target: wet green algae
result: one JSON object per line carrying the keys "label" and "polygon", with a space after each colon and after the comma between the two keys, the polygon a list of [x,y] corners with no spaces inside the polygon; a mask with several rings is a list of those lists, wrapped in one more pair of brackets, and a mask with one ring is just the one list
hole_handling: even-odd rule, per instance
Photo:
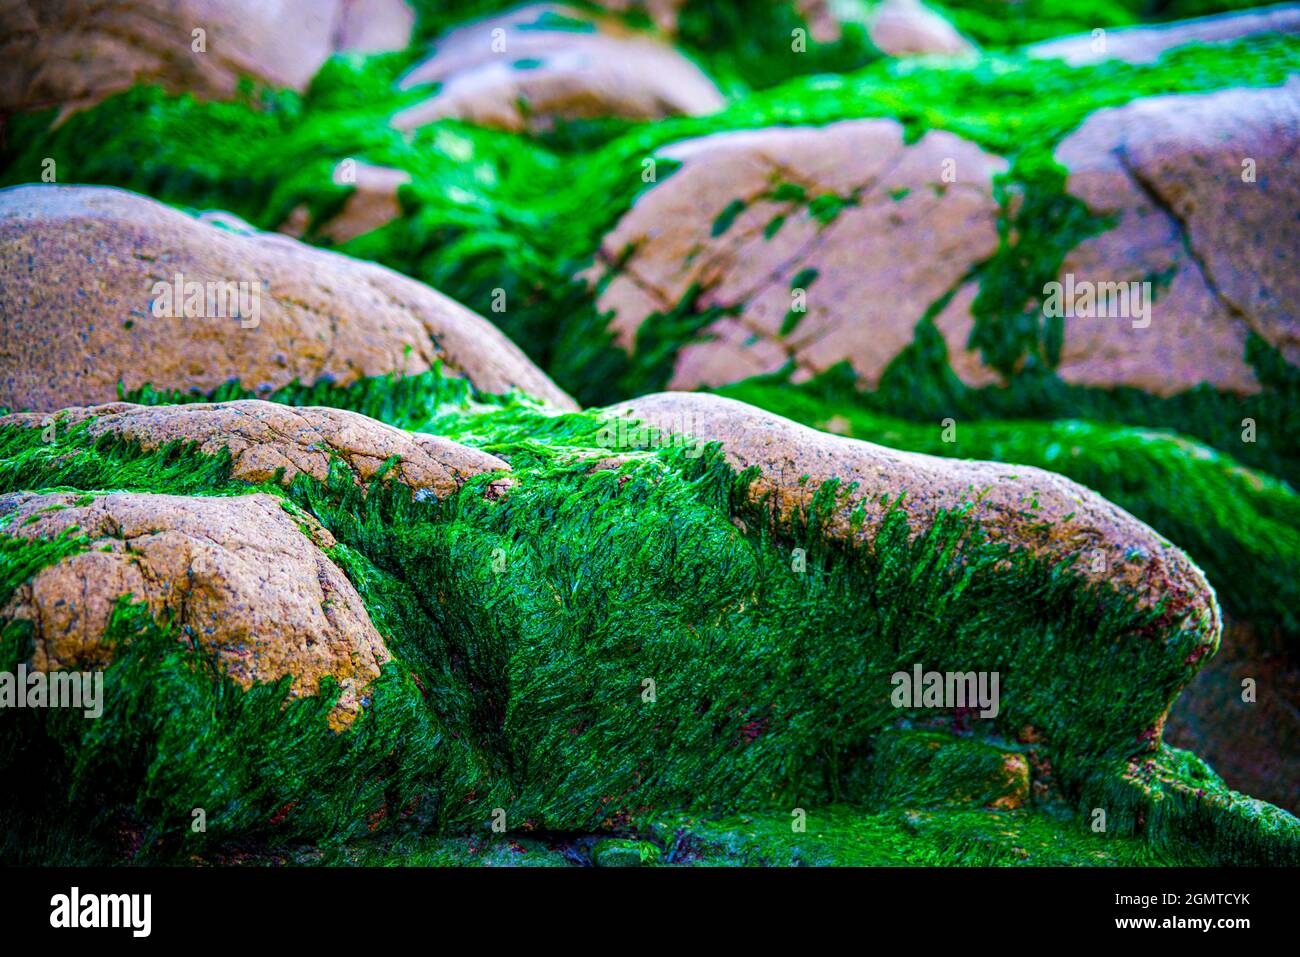
{"label": "wet green algae", "polygon": [[[1197,670],[1200,637],[1070,573],[1007,558],[957,513],[911,544],[899,514],[879,531],[870,555],[820,545],[817,517],[774,535],[743,502],[744,476],[682,448],[643,448],[613,470],[591,470],[603,449],[597,415],[548,416],[519,397],[486,397],[436,372],[408,379],[292,386],[271,399],[343,407],[480,446],[511,461],[517,484],[502,501],[484,498],[485,477],[446,502],[413,502],[397,488],[361,495],[343,475],[258,488],[318,517],[339,539],[332,556],[354,583],[394,655],[353,729],[332,735],[324,723],[335,689],[285,705],[286,686],[243,692],[173,630],[124,600],[111,630],[121,650],[107,677],[106,719],[88,723],[55,713],[6,713],[0,765],[19,786],[3,798],[6,861],[216,859],[232,841],[260,856],[307,841],[330,861],[513,862],[526,850],[575,864],[593,859],[595,834],[636,836],[668,863],[1296,863],[1296,819],[1231,791],[1195,757],[1158,744],[1158,717]],[[688,16],[684,42],[736,99],[718,116],[572,126],[535,140],[443,122],[406,137],[387,128],[386,116],[425,93],[391,90],[413,53],[331,59],[305,95],[249,90],[239,103],[205,104],[139,87],[50,129],[51,114],[11,119],[0,183],[32,182],[52,156],[63,180],[124,186],[183,206],[227,208],[268,229],[304,202],[321,224],[348,198],[330,175],[338,159],[354,157],[411,171],[400,220],[340,248],[422,278],[491,317],[568,389],[588,403],[605,403],[662,386],[676,352],[711,320],[689,300],[646,323],[631,357],[614,347],[580,272],[604,234],[644,188],[642,162],[668,143],[721,130],[880,115],[899,119],[910,137],[945,128],[1013,161],[999,188],[1003,243],[980,268],[975,342],[992,366],[1016,372],[1009,389],[968,390],[954,378],[926,320],[874,394],[848,393],[832,375],[805,392],[750,382],[746,399],[818,425],[834,408],[860,436],[938,453],[929,421],[957,414],[962,454],[1045,464],[1094,486],[1193,551],[1233,610],[1293,630],[1294,492],[1222,455],[1294,481],[1297,372],[1256,341],[1250,356],[1266,389],[1246,400],[1202,388],[1171,398],[1064,386],[1052,373],[1054,330],[1032,309],[1034,292],[1082,238],[1106,227],[1067,195],[1050,149],[1090,111],[1146,95],[1279,83],[1300,64],[1300,43],[1276,36],[1172,53],[1155,66],[1071,68],[1002,54],[972,65],[877,63],[856,74],[781,81],[752,54],[709,53]],[[163,491],[182,494],[247,494],[224,460],[177,447],[147,454],[124,442],[0,432],[0,488]],[[888,705],[888,672],[920,660],[927,668],[1002,671],[1004,706],[997,722],[900,713]],[[920,785],[900,795],[887,787],[894,735],[954,737],[943,775],[906,765]],[[982,809],[981,777],[1002,753],[1030,758],[1036,791],[1021,809]],[[4,594],[84,541],[27,542],[0,533]],[[1097,423],[983,423],[1064,415],[1177,430],[1222,451]],[[1197,507],[1180,509],[1127,475],[1179,480]],[[5,626],[0,667],[25,659],[29,636],[15,621]],[[1245,415],[1273,425],[1249,448],[1238,441]],[[446,9],[449,23],[500,5],[473,2]],[[208,811],[207,834],[190,830],[192,808]],[[792,548],[808,549],[807,572],[792,573]],[[504,809],[509,835],[491,834],[494,809]],[[1104,835],[1087,826],[1096,807],[1109,815]],[[808,831],[790,829],[795,807],[808,810]],[[495,290],[507,292],[506,312],[491,310]],[[425,35],[445,27],[424,10]]]}
{"label": "wet green algae", "polygon": [[[1152,94],[1278,83],[1300,67],[1300,42],[1288,37],[1257,37],[1226,46],[1177,50],[1150,67],[1116,64],[1078,69],[1005,55],[969,65],[879,63],[850,76],[818,76],[738,99],[720,115],[635,125],[612,140],[567,151],[511,135],[442,122],[406,137],[386,127],[385,117],[421,93],[393,94],[392,81],[413,54],[331,59],[305,96],[262,93],[236,104],[203,104],[140,87],[48,131],[48,115],[15,118],[2,183],[36,179],[43,156],[56,158],[62,177],[121,185],[182,204],[228,208],[268,228],[305,202],[319,224],[343,206],[350,188],[332,182],[333,164],[348,155],[407,169],[415,180],[400,192],[405,213],[398,221],[341,247],[428,281],[494,320],[561,384],[586,403],[607,403],[664,387],[681,346],[700,337],[721,312],[699,308],[690,293],[672,310],[643,323],[632,356],[613,346],[592,290],[576,279],[602,236],[644,188],[642,162],[664,144],[717,130],[785,123],[822,123],[853,116],[893,116],[915,137],[931,127],[950,130],[1013,160],[997,191],[1004,208],[999,249],[969,277],[979,283],[972,344],[1010,378],[1007,386],[969,388],[952,373],[942,339],[931,321],[943,299],[919,319],[914,343],[895,358],[874,390],[864,393],[846,368],[831,370],[810,388],[817,396],[851,410],[921,422],[1070,418],[1173,431],[1293,485],[1300,479],[1300,372],[1255,336],[1246,354],[1262,390],[1244,398],[1203,386],[1163,399],[1131,388],[1102,389],[1067,385],[1053,371],[1062,328],[1037,310],[1033,291],[1057,274],[1063,256],[1083,238],[1107,227],[1064,192],[1064,171],[1050,161],[1050,149],[1092,110]],[[1207,495],[1195,513],[1159,499],[1161,486],[1133,487],[1163,470],[1158,448],[1147,463],[1134,432],[1123,475],[1096,469],[1070,473],[1147,520],[1205,565],[1228,608],[1293,642],[1296,553],[1290,513],[1270,509],[1243,524],[1232,501]],[[1263,577],[1228,556],[1276,556]],[[1029,443],[994,446],[989,457],[1023,454],[1039,462]],[[780,403],[781,389],[751,391],[749,401]],[[1241,441],[1244,419],[1258,423],[1255,442]],[[671,175],[672,162],[657,162],[658,182]],[[366,412],[392,422],[392,407]],[[494,311],[500,289],[507,307]]]}
{"label": "wet green algae", "polygon": [[[89,722],[57,712],[8,712],[0,763],[16,786],[4,798],[9,860],[66,860],[69,832],[79,859],[157,860],[220,857],[232,840],[263,855],[306,842],[347,858],[355,842],[378,841],[405,848],[460,847],[458,833],[489,841],[498,807],[511,835],[653,835],[666,814],[692,814],[720,834],[730,813],[758,814],[775,823],[796,807],[850,821],[864,862],[1016,862],[1024,848],[997,835],[1025,828],[1047,842],[1036,861],[1294,861],[1300,828],[1286,812],[1230,792],[1204,765],[1158,744],[1160,716],[1198,669],[1208,634],[1157,609],[1141,610],[1108,586],[1088,586],[1067,567],[1049,568],[991,543],[959,511],[911,542],[901,511],[882,524],[868,553],[822,544],[818,526],[834,490],[796,527],[772,531],[742,496],[750,476],[734,474],[713,451],[656,442],[621,452],[621,466],[596,470],[608,424],[596,413],[555,415],[522,401],[475,396],[476,401],[425,407],[423,427],[506,457],[515,482],[505,497],[489,497],[483,475],[447,501],[417,501],[401,486],[358,489],[341,467],[324,484],[301,475],[286,489],[230,481],[228,459],[177,445],[149,452],[110,436],[11,428],[0,431],[0,488],[236,495],[262,490],[319,519],[339,540],[331,556],[353,581],[393,654],[353,729],[335,735],[324,721],[338,688],[285,705],[286,683],[244,692],[186,638],[124,597],[111,629],[119,653],[106,674],[105,718]],[[995,722],[959,713],[894,709],[888,675],[920,661],[930,670],[999,670],[1003,705]],[[5,594],[82,541],[29,542],[1,533]],[[1014,753],[1031,762],[1037,792],[1015,811],[978,811],[998,790],[997,762]],[[717,852],[717,860],[805,860],[782,843]],[[4,668],[26,659],[30,633],[13,620],[3,628]],[[909,742],[951,738],[932,774]],[[1107,833],[1091,837],[1079,822],[1095,807],[1110,809]],[[930,809],[911,830],[890,808]],[[192,808],[206,809],[207,833],[190,830]],[[796,573],[790,554],[804,547],[807,569]]]}

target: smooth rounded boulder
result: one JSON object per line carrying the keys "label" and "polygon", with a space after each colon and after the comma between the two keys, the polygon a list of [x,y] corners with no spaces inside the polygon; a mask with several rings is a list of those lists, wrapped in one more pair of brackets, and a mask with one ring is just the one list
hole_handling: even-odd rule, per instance
{"label": "smooth rounded boulder", "polygon": [[1066,290],[1103,290],[1117,283],[1125,293],[1141,292],[1147,308],[1142,316],[1103,315],[1100,295],[1090,313],[1064,317],[1064,339],[1057,371],[1066,382],[1100,387],[1133,386],[1158,395],[1171,395],[1205,383],[1225,391],[1247,395],[1261,388],[1245,354],[1252,333],[1293,364],[1300,363],[1300,274],[1294,266],[1300,246],[1300,188],[1290,170],[1300,146],[1300,79],[1281,86],[1255,89],[1235,88],[1204,94],[1150,97],[1092,114],[1055,150],[1055,159],[1069,171],[1066,190],[1084,201],[1093,214],[1114,219],[1114,226],[1080,244],[1065,257],[1059,280]]}
{"label": "smooth rounded boulder", "polygon": [[409,130],[446,118],[462,119],[478,125],[515,131],[550,129],[558,121],[611,117],[649,119],[681,114],[700,115],[720,109],[724,100],[714,83],[687,58],[655,37],[632,31],[616,18],[596,16],[556,4],[538,4],[452,30],[437,41],[431,56],[410,70],[398,83],[403,90],[438,83],[437,91],[430,98],[400,111],[391,120],[396,129]]}
{"label": "smooth rounded boulder", "polygon": [[1190,44],[1211,44],[1226,43],[1257,34],[1300,32],[1300,6],[1292,2],[1234,12],[1167,23],[1104,30],[1049,40],[1029,46],[1026,51],[1031,57],[1060,59],[1072,66],[1082,66],[1112,59],[1137,64],[1155,63],[1166,51]]}
{"label": "smooth rounded boulder", "polygon": [[156,390],[208,395],[231,380],[261,395],[294,383],[348,385],[364,377],[421,374],[440,362],[446,374],[466,377],[478,390],[495,395],[516,390],[560,408],[575,409],[574,403],[491,323],[433,289],[384,267],[309,247],[286,236],[213,225],[149,198],[112,188],[41,185],[0,189],[0,260],[6,279],[0,290],[0,407],[37,411],[110,402],[150,384]]}
{"label": "smooth rounded boulder", "polygon": [[401,49],[408,44],[415,16],[404,0],[292,0],[270,3],[259,0],[144,0],[107,4],[76,0],[19,0],[0,6],[0,55],[7,67],[0,74],[0,109],[19,111],[59,107],[68,110],[87,107],[137,83],[157,83],[173,93],[191,93],[201,98],[231,98],[245,78],[271,87],[304,90],[326,58],[339,49],[372,52]]}

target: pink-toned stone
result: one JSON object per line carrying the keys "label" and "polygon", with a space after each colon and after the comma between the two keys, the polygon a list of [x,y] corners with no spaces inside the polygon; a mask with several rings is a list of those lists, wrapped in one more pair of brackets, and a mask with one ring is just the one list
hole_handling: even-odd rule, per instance
{"label": "pink-toned stone", "polygon": [[[1149,327],[1141,328],[1122,318],[1067,318],[1059,372],[1066,381],[1103,387],[1129,385],[1166,396],[1205,383],[1230,392],[1249,393],[1260,387],[1245,359],[1246,339],[1253,330],[1292,363],[1300,362],[1300,273],[1295,268],[1296,249],[1300,249],[1300,188],[1288,171],[1300,144],[1300,81],[1278,88],[1226,90],[1209,94],[1152,97],[1093,114],[1057,148],[1056,159],[1070,170],[1067,188],[1098,214],[1117,217],[1118,225],[1072,250],[1062,266],[1062,280],[1072,273],[1076,282],[1139,282],[1159,276]],[[1254,182],[1243,176],[1247,160],[1254,163]]]}
{"label": "pink-toned stone", "polygon": [[[517,390],[570,410],[577,406],[491,323],[431,288],[386,268],[313,248],[279,234],[242,232],[210,225],[156,201],[117,189],[36,185],[0,190],[0,262],[6,279],[0,287],[0,406],[41,411],[115,401],[120,382],[128,393],[142,387],[209,394],[231,379],[260,394],[291,384],[329,380],[344,386],[366,376],[422,373],[441,361],[448,374],[464,376],[488,394]],[[158,317],[153,307],[178,273],[186,283],[244,283],[249,301],[258,290],[258,316],[232,317]]]}
{"label": "pink-toned stone", "polygon": [[271,87],[303,90],[328,56],[337,49],[399,49],[405,46],[414,17],[401,0],[128,0],[108,4],[82,0],[12,0],[0,5],[0,60],[9,67],[0,74],[0,110],[20,111],[62,106],[68,111],[88,106],[138,83],[158,83],[171,92],[188,92],[203,98],[230,98],[244,77]]}
{"label": "pink-toned stone", "polygon": [[945,17],[916,0],[883,0],[871,15],[868,35],[875,46],[889,56],[932,55],[954,56],[974,53],[974,48]]}
{"label": "pink-toned stone", "polygon": [[412,181],[411,175],[404,170],[345,160],[336,165],[333,181],[351,186],[352,190],[340,212],[321,225],[318,234],[336,243],[343,243],[388,224],[402,216],[402,208],[398,196],[398,189]]}
{"label": "pink-toned stone", "polygon": [[405,49],[410,41],[416,18],[414,10],[405,0],[341,0],[340,19],[335,39],[337,49],[367,53],[387,52]]}
{"label": "pink-toned stone", "polygon": [[[630,350],[641,324],[653,313],[670,311],[693,289],[698,291],[697,307],[734,311],[704,330],[703,342],[684,347],[670,382],[672,389],[716,386],[791,363],[800,379],[847,360],[866,384],[874,384],[890,361],[912,340],[917,321],[977,263],[996,250],[998,206],[992,194],[992,178],[1007,167],[1004,161],[949,133],[933,130],[913,145],[904,144],[901,126],[890,120],[854,120],[819,127],[792,127],[721,133],[669,146],[657,155],[683,164],[669,177],[643,195],[601,243],[597,264],[586,275],[593,284],[609,278],[597,304],[609,312],[617,343]],[[832,194],[848,202],[830,223],[819,222],[804,202],[774,196],[781,183],[801,186],[807,199]],[[794,304],[791,284],[808,268],[818,272],[805,291],[806,310],[792,331],[780,331]],[[713,236],[720,215],[738,199],[745,206],[727,229]],[[773,236],[765,233],[777,216],[785,219]]]}

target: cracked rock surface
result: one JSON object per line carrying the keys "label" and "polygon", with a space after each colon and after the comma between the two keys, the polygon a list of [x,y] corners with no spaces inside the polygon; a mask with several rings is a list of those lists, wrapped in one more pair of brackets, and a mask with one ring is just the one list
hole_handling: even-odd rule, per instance
{"label": "cracked rock surface", "polygon": [[[716,308],[726,313],[704,330],[705,340],[682,348],[669,386],[676,389],[716,386],[795,364],[795,382],[847,359],[864,382],[875,383],[890,360],[913,339],[914,327],[929,306],[960,283],[969,270],[996,249],[998,205],[993,196],[992,177],[1006,169],[1007,162],[952,134],[932,130],[911,146],[904,143],[902,125],[887,119],[841,121],[824,127],[792,127],[721,133],[676,144],[657,154],[684,165],[644,195],[603,240],[591,280],[609,279],[597,302],[600,311],[613,310],[612,328],[620,345],[631,351],[641,326],[653,313],[667,313],[697,288],[696,309]],[[796,311],[794,291],[805,289],[805,313]]]}
{"label": "cracked rock surface", "polygon": [[[422,373],[441,360],[447,373],[467,377],[480,391],[496,394],[516,389],[565,409],[573,402],[491,323],[431,288],[384,267],[313,248],[279,234],[237,232],[206,223],[154,200],[112,188],[35,185],[0,190],[0,257],[7,279],[0,293],[0,404],[19,410],[41,411],[117,400],[119,381],[129,393],[143,386],[208,394],[232,379],[261,394],[297,382],[308,385],[324,380],[344,385],[369,376]],[[155,306],[179,273],[185,284],[201,283],[205,294],[194,315],[184,314],[188,291],[167,316],[155,316]],[[208,284],[238,284],[248,315],[233,315],[239,295],[207,301]]]}
{"label": "cracked rock surface", "polygon": [[110,434],[136,442],[147,451],[174,441],[194,442],[205,455],[230,450],[233,479],[257,483],[271,480],[283,468],[282,481],[287,484],[301,471],[321,481],[327,480],[331,459],[340,459],[359,484],[368,483],[391,456],[400,457],[386,476],[415,490],[429,490],[441,498],[455,494],[468,478],[483,473],[511,470],[500,458],[442,437],[409,432],[351,411],[322,407],[294,407],[258,400],[240,400],[231,402],[174,406],[149,406],[121,403],[63,410],[54,414],[22,413],[0,418],[0,425],[72,427],[84,422],[90,438]]}
{"label": "cracked rock surface", "polygon": [[1076,282],[1154,281],[1150,327],[1137,328],[1124,319],[1066,318],[1064,343],[1058,373],[1068,382],[1100,386],[1129,385],[1163,396],[1204,383],[1239,393],[1257,392],[1259,386],[1244,356],[1247,336],[1254,331],[1292,363],[1300,362],[1300,328],[1294,303],[1300,298],[1300,274],[1295,267],[1300,231],[1296,216],[1278,213],[1300,207],[1300,187],[1287,170],[1300,146],[1300,80],[1263,90],[1235,88],[1209,94],[1151,97],[1093,114],[1057,148],[1055,156],[1070,172],[1067,188],[1096,214],[1117,217],[1115,227],[1080,244],[1063,262],[1062,275],[1073,273]]}
{"label": "cracked rock surface", "polygon": [[293,675],[290,696],[314,695],[326,674],[336,679],[343,690],[330,718],[335,728],[350,724],[364,703],[365,689],[391,657],[353,585],[323,551],[334,546],[334,537],[309,515],[288,513],[280,500],[264,494],[229,497],[196,497],[119,492],[90,499],[75,493],[38,494],[23,492],[0,495],[0,522],[7,534],[27,538],[52,537],[74,528],[89,540],[87,548],[43,569],[19,588],[0,614],[0,620],[31,620],[36,650],[31,665],[40,670],[103,668],[112,657],[103,639],[120,595],[145,603],[155,617],[169,616],[180,636],[213,653],[231,677],[245,688]]}

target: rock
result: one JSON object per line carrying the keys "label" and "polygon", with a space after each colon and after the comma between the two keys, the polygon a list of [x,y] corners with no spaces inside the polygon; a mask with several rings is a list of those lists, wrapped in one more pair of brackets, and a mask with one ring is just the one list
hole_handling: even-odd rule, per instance
{"label": "rock", "polygon": [[1286,3],[1250,10],[1156,25],[1105,30],[1100,37],[1090,33],[1054,39],[1026,47],[1031,57],[1063,59],[1073,67],[1115,59],[1137,64],[1153,63],[1168,50],[1192,43],[1225,43],[1256,34],[1269,32],[1290,33],[1300,32],[1300,4]]}
{"label": "rock", "polygon": [[[156,201],[113,188],[49,186],[20,186],[0,191],[0,259],[7,279],[0,293],[0,407],[39,411],[114,401],[120,381],[129,393],[143,386],[207,394],[232,379],[261,394],[296,382],[349,384],[365,376],[422,373],[441,360],[449,374],[462,375],[486,393],[517,389],[568,410],[575,404],[490,323],[427,286],[380,266],[312,248],[278,234],[242,232],[205,223]],[[184,284],[203,284],[190,310],[212,318],[186,317],[188,291],[172,296],[178,274]]]}
{"label": "rock", "polygon": [[271,4],[257,0],[132,0],[126,3],[103,4],[80,0],[17,0],[0,7],[0,56],[10,66],[0,81],[0,111],[22,111],[61,106],[68,110],[86,107],[138,83],[158,83],[173,93],[188,92],[202,98],[230,98],[244,76],[271,87],[304,90],[325,59],[338,49],[374,51],[405,48],[415,16],[402,0],[288,0]]}
{"label": "rock", "polygon": [[112,658],[104,637],[118,598],[128,594],[147,605],[154,616],[169,616],[180,635],[213,654],[231,678],[246,688],[292,675],[291,697],[316,695],[323,676],[335,677],[343,691],[330,719],[335,728],[348,726],[365,703],[366,688],[391,657],[354,587],[323,550],[334,546],[334,538],[309,515],[287,512],[285,503],[271,496],[197,497],[128,493],[101,495],[82,505],[80,493],[35,494],[23,492],[0,495],[0,521],[7,534],[25,538],[52,537],[74,527],[89,540],[87,548],[35,573],[0,611],[0,620],[32,621],[35,650],[30,666],[42,670],[103,668]]}
{"label": "rock", "polygon": [[[613,311],[612,328],[620,345],[631,352],[642,324],[654,313],[668,313],[694,289],[700,291],[693,308],[725,312],[696,341],[680,349],[670,388],[713,387],[794,364],[796,381],[848,360],[865,384],[875,383],[888,363],[913,340],[915,327],[928,308],[996,249],[999,207],[993,196],[992,178],[1006,169],[1006,162],[947,132],[931,131],[914,144],[904,144],[902,126],[889,119],[843,121],[823,127],[791,127],[721,133],[675,144],[657,154],[684,165],[642,196],[601,243],[597,264],[586,276],[593,284],[609,279],[598,299],[598,309]],[[797,312],[796,290],[803,289],[806,312]]]}
{"label": "rock", "polygon": [[614,18],[600,18],[557,4],[537,4],[451,31],[439,40],[431,56],[408,72],[399,83],[402,90],[433,83],[441,84],[434,96],[397,113],[391,121],[397,129],[411,130],[443,118],[457,118],[484,126],[515,131],[549,129],[556,121],[606,117],[650,119],[679,114],[705,114],[721,108],[724,100],[714,84],[689,60],[658,39],[631,31]]}
{"label": "rock", "polygon": [[1221,775],[1231,789],[1265,800],[1294,813],[1300,812],[1300,713],[1295,704],[1300,701],[1300,666],[1295,655],[1243,623],[1226,625],[1220,650],[1175,701],[1163,734],[1165,742],[1175,747],[1193,749]]}
{"label": "rock", "polygon": [[[837,478],[843,491],[855,482],[858,486],[838,499],[822,527],[828,538],[869,544],[890,509],[901,506],[907,517],[913,539],[929,529],[940,512],[970,506],[969,516],[989,538],[1053,563],[1074,560],[1074,573],[1091,582],[1109,583],[1135,599],[1140,607],[1152,607],[1164,599],[1173,618],[1187,614],[1192,625],[1201,624],[1209,651],[1218,646],[1219,610],[1202,572],[1183,553],[1141,522],[1092,491],[1057,474],[1031,467],[948,459],[901,451],[814,430],[735,400],[699,393],[660,393],[611,406],[608,414],[627,416],[674,435],[689,435],[702,442],[720,442],[728,462],[738,471],[757,466],[760,474],[748,488],[751,502],[769,511],[781,526],[808,517],[818,487]],[[853,522],[854,510],[863,509],[861,523]]]}
{"label": "rock", "polygon": [[366,53],[373,53],[403,50],[410,42],[416,18],[415,12],[406,0],[341,0],[340,19],[335,38],[336,49]]}
{"label": "rock", "polygon": [[1064,318],[1065,336],[1058,372],[1068,382],[1105,387],[1134,386],[1159,395],[1170,395],[1206,382],[1225,391],[1250,394],[1260,387],[1244,357],[1247,337],[1253,330],[1292,363],[1300,362],[1300,274],[1294,269],[1295,251],[1300,248],[1300,188],[1287,170],[1300,146],[1300,80],[1280,87],[1152,97],[1095,113],[1059,145],[1054,157],[1070,171],[1067,188],[1096,214],[1118,217],[1117,226],[1081,244],[1066,257],[1061,271],[1079,283],[1154,281],[1149,327],[1118,318]]}
{"label": "rock", "polygon": [[44,427],[52,422],[60,429],[86,423],[86,434],[94,439],[108,433],[137,443],[149,451],[175,441],[194,442],[205,455],[228,449],[232,456],[231,478],[254,483],[270,481],[283,468],[282,481],[287,484],[301,471],[323,482],[327,478],[331,460],[338,458],[352,471],[356,483],[369,483],[383,464],[394,455],[401,458],[386,475],[416,490],[429,490],[440,498],[454,495],[469,477],[490,472],[509,472],[510,466],[501,459],[442,437],[410,433],[351,411],[314,407],[298,408],[254,399],[220,403],[173,406],[147,406],[123,403],[68,409],[55,413],[21,413],[0,418],[0,426]]}
{"label": "rock", "polygon": [[874,45],[889,56],[930,55],[956,56],[974,52],[974,46],[963,37],[949,21],[917,0],[884,0],[873,13],[870,20],[869,37]]}
{"label": "rock", "polygon": [[323,224],[318,231],[320,235],[336,243],[343,243],[355,237],[378,229],[402,216],[402,208],[398,198],[398,188],[411,182],[412,176],[404,170],[345,160],[336,165],[333,180],[353,186],[353,191],[348,197],[342,210]]}

